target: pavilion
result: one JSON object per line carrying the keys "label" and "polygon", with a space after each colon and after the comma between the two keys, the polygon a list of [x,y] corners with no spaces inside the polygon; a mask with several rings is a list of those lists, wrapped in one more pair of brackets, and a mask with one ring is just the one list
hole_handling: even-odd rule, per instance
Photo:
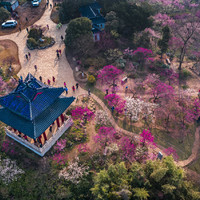
{"label": "pavilion", "polygon": [[66,110],[76,98],[72,97],[66,97],[61,95],[64,91],[64,87],[56,88],[46,85],[39,81],[32,75],[29,73],[23,82],[21,78],[17,87],[9,94],[0,98],[0,105],[3,107],[0,107],[0,121],[8,125],[6,129],[6,134],[10,137],[33,151],[38,155],[43,156],[55,143],[62,135],[73,123],[71,117],[66,115]]}

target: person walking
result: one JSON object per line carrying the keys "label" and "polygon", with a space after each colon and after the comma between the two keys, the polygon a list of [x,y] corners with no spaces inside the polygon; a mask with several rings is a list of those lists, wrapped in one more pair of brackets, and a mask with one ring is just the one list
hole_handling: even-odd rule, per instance
{"label": "person walking", "polygon": [[34,65],[35,70],[37,73],[37,65]]}
{"label": "person walking", "polygon": [[31,55],[29,51],[28,54],[29,60],[31,57]]}
{"label": "person walking", "polygon": [[55,83],[55,77],[54,76],[52,77],[53,83]]}
{"label": "person walking", "polygon": [[19,30],[21,33],[21,26],[19,26]]}
{"label": "person walking", "polygon": [[108,95],[108,89],[106,89],[106,95]]}
{"label": "person walking", "polygon": [[50,9],[52,9],[52,4],[50,4]]}
{"label": "person walking", "polygon": [[64,87],[66,87],[66,82],[64,82]]}
{"label": "person walking", "polygon": [[128,90],[128,86],[126,86],[125,88],[125,92],[126,94]]}
{"label": "person walking", "polygon": [[27,27],[26,30],[28,34],[29,32],[28,28]]}
{"label": "person walking", "polygon": [[88,94],[90,97],[91,92],[89,88],[88,90]]}
{"label": "person walking", "polygon": [[76,83],[76,89],[78,89],[79,85],[80,84]]}
{"label": "person walking", "polygon": [[26,16],[26,22],[28,22],[28,18]]}
{"label": "person walking", "polygon": [[49,25],[47,23],[47,28],[49,31]]}
{"label": "person walking", "polygon": [[40,82],[42,82],[42,77],[40,75],[39,78]]}
{"label": "person walking", "polygon": [[68,89],[69,88],[65,87],[66,96],[68,93]]}
{"label": "person walking", "polygon": [[48,85],[50,85],[50,80],[48,78]]}
{"label": "person walking", "polygon": [[25,56],[28,62],[28,55],[26,53]]}
{"label": "person walking", "polygon": [[72,88],[73,92],[75,92],[75,88],[73,84]]}
{"label": "person walking", "polygon": [[64,39],[62,35],[61,34],[61,39],[63,42]]}
{"label": "person walking", "polygon": [[60,52],[57,52],[57,56],[58,60],[60,56],[59,53]]}
{"label": "person walking", "polygon": [[111,109],[112,110],[112,114],[113,114],[115,107],[113,105]]}
{"label": "person walking", "polygon": [[59,49],[58,52],[60,55],[61,57],[61,49]]}

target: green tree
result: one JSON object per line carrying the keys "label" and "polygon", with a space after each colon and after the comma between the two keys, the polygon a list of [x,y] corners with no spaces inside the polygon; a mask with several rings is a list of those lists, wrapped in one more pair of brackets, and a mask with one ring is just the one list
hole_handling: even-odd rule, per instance
{"label": "green tree", "polygon": [[66,48],[71,50],[75,52],[74,53],[82,55],[83,54],[88,54],[88,52],[92,47],[93,43],[94,45],[92,31],[92,21],[85,17],[80,17],[82,18],[78,18],[71,20],[66,31],[65,42]]}
{"label": "green tree", "polygon": [[10,17],[10,12],[4,8],[2,7],[0,7],[0,17],[1,15],[0,19],[0,23],[2,23]]}
{"label": "green tree", "polygon": [[98,173],[97,174],[94,179],[94,186],[91,190],[96,200],[110,200],[121,199],[120,197],[120,193],[121,195],[123,189],[129,189],[128,182],[127,170],[124,163],[123,162],[115,165],[110,165],[107,170],[102,170]]}
{"label": "green tree", "polygon": [[150,19],[151,13],[152,15],[151,9],[143,8],[142,6],[138,6],[135,4],[131,4],[127,2],[121,2],[115,6],[114,10],[116,13],[120,23],[119,28],[119,33],[125,36],[125,37],[129,37],[129,38],[134,36],[134,33],[141,31],[148,27],[151,27],[153,22],[151,18]]}
{"label": "green tree", "polygon": [[135,40],[136,45],[137,47],[141,47],[149,49],[153,48],[151,46],[151,44],[149,34],[149,32],[144,32],[144,31],[140,34],[142,35],[138,38],[134,38]]}
{"label": "green tree", "polygon": [[124,163],[114,165],[110,165],[107,170],[103,170],[96,174],[94,178],[94,187],[91,189],[93,194],[97,200],[133,199],[144,200],[148,199],[153,200],[158,199],[158,196],[160,196],[164,199],[168,199],[175,200],[179,199],[190,200],[196,200],[200,198],[200,193],[194,189],[194,186],[189,182],[185,180],[185,176],[184,172],[182,168],[176,166],[172,157],[165,157],[161,162],[160,160],[152,161],[150,160],[143,164],[134,162],[130,168],[125,167]]}
{"label": "green tree", "polygon": [[161,57],[162,59],[162,54],[163,56],[164,52],[165,54],[168,48],[168,44],[170,37],[170,30],[168,26],[165,26],[162,30],[162,39],[159,39],[158,41],[158,45],[161,51]]}
{"label": "green tree", "polygon": [[132,190],[136,193],[132,196],[136,197],[136,199],[141,200],[147,200],[149,196],[148,191],[144,188],[135,188]]}
{"label": "green tree", "polygon": [[72,19],[76,18],[80,16],[79,8],[82,6],[93,2],[93,0],[64,0],[61,5],[61,6],[59,10],[59,18],[62,23],[66,23],[70,21]]}
{"label": "green tree", "polygon": [[119,4],[121,2],[125,2],[128,0],[97,0],[100,4],[102,6],[103,14],[105,14],[109,12],[114,10],[115,6]]}
{"label": "green tree", "polygon": [[119,21],[118,17],[117,17],[115,12],[113,11],[109,11],[111,12],[107,13],[105,19],[106,19],[106,23],[105,27],[106,31],[112,32],[110,31],[116,31],[117,33],[119,25]]}

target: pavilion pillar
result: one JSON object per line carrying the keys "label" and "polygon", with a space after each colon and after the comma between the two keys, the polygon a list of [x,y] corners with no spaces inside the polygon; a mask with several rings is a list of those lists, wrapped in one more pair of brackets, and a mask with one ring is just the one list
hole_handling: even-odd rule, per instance
{"label": "pavilion pillar", "polygon": [[63,125],[64,122],[64,116],[65,115],[61,114],[61,119]]}
{"label": "pavilion pillar", "polygon": [[45,141],[47,141],[47,137],[45,132],[43,132],[43,134]]}
{"label": "pavilion pillar", "polygon": [[58,128],[59,126],[60,128],[59,116],[56,120]]}
{"label": "pavilion pillar", "polygon": [[41,136],[42,138],[41,134],[38,138],[40,143],[42,144]]}
{"label": "pavilion pillar", "polygon": [[27,141],[28,139],[26,135],[23,136]]}

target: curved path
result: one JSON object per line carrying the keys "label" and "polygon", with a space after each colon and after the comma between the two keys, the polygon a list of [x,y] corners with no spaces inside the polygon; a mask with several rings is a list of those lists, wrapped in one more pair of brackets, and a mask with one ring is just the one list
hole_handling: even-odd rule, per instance
{"label": "curved path", "polygon": [[[2,36],[1,35],[0,40],[9,39],[14,41],[18,45],[19,51],[19,58],[22,68],[18,74],[18,76],[26,77],[27,73],[31,73],[37,78],[42,75],[43,82],[47,82],[48,79],[52,80],[53,75],[56,79],[56,84],[53,86],[59,86],[63,87],[63,84],[65,81],[69,90],[69,96],[73,96],[77,97],[81,95],[87,95],[87,91],[80,88],[74,93],[73,93],[71,88],[76,82],[73,75],[73,71],[68,62],[64,53],[65,44],[61,41],[61,35],[65,36],[65,31],[68,25],[63,25],[63,27],[59,30],[56,29],[56,23],[52,22],[50,18],[51,11],[48,7],[45,11],[43,16],[35,24],[44,26],[49,25],[49,30],[44,35],[49,35],[55,38],[56,43],[52,47],[42,50],[34,50],[30,51],[26,46],[27,34],[26,30],[8,35]],[[135,136],[136,140],[138,140],[139,136],[131,132],[125,130],[119,127],[115,121],[110,111],[104,103],[98,97],[91,93],[91,97],[102,106],[102,107],[108,114],[112,125],[117,131],[130,136]],[[182,167],[186,166],[194,160],[195,160],[198,152],[199,142],[199,127],[195,134],[195,142],[193,147],[191,156],[186,160],[177,162],[177,164]],[[58,61],[56,54],[56,49],[61,49],[63,54]],[[29,61],[25,60],[25,55],[29,52],[31,53],[31,57]],[[160,147],[155,149],[155,151],[161,151],[162,147]],[[33,65],[37,65],[38,70],[36,72]],[[53,6],[52,0],[49,1]]]}

